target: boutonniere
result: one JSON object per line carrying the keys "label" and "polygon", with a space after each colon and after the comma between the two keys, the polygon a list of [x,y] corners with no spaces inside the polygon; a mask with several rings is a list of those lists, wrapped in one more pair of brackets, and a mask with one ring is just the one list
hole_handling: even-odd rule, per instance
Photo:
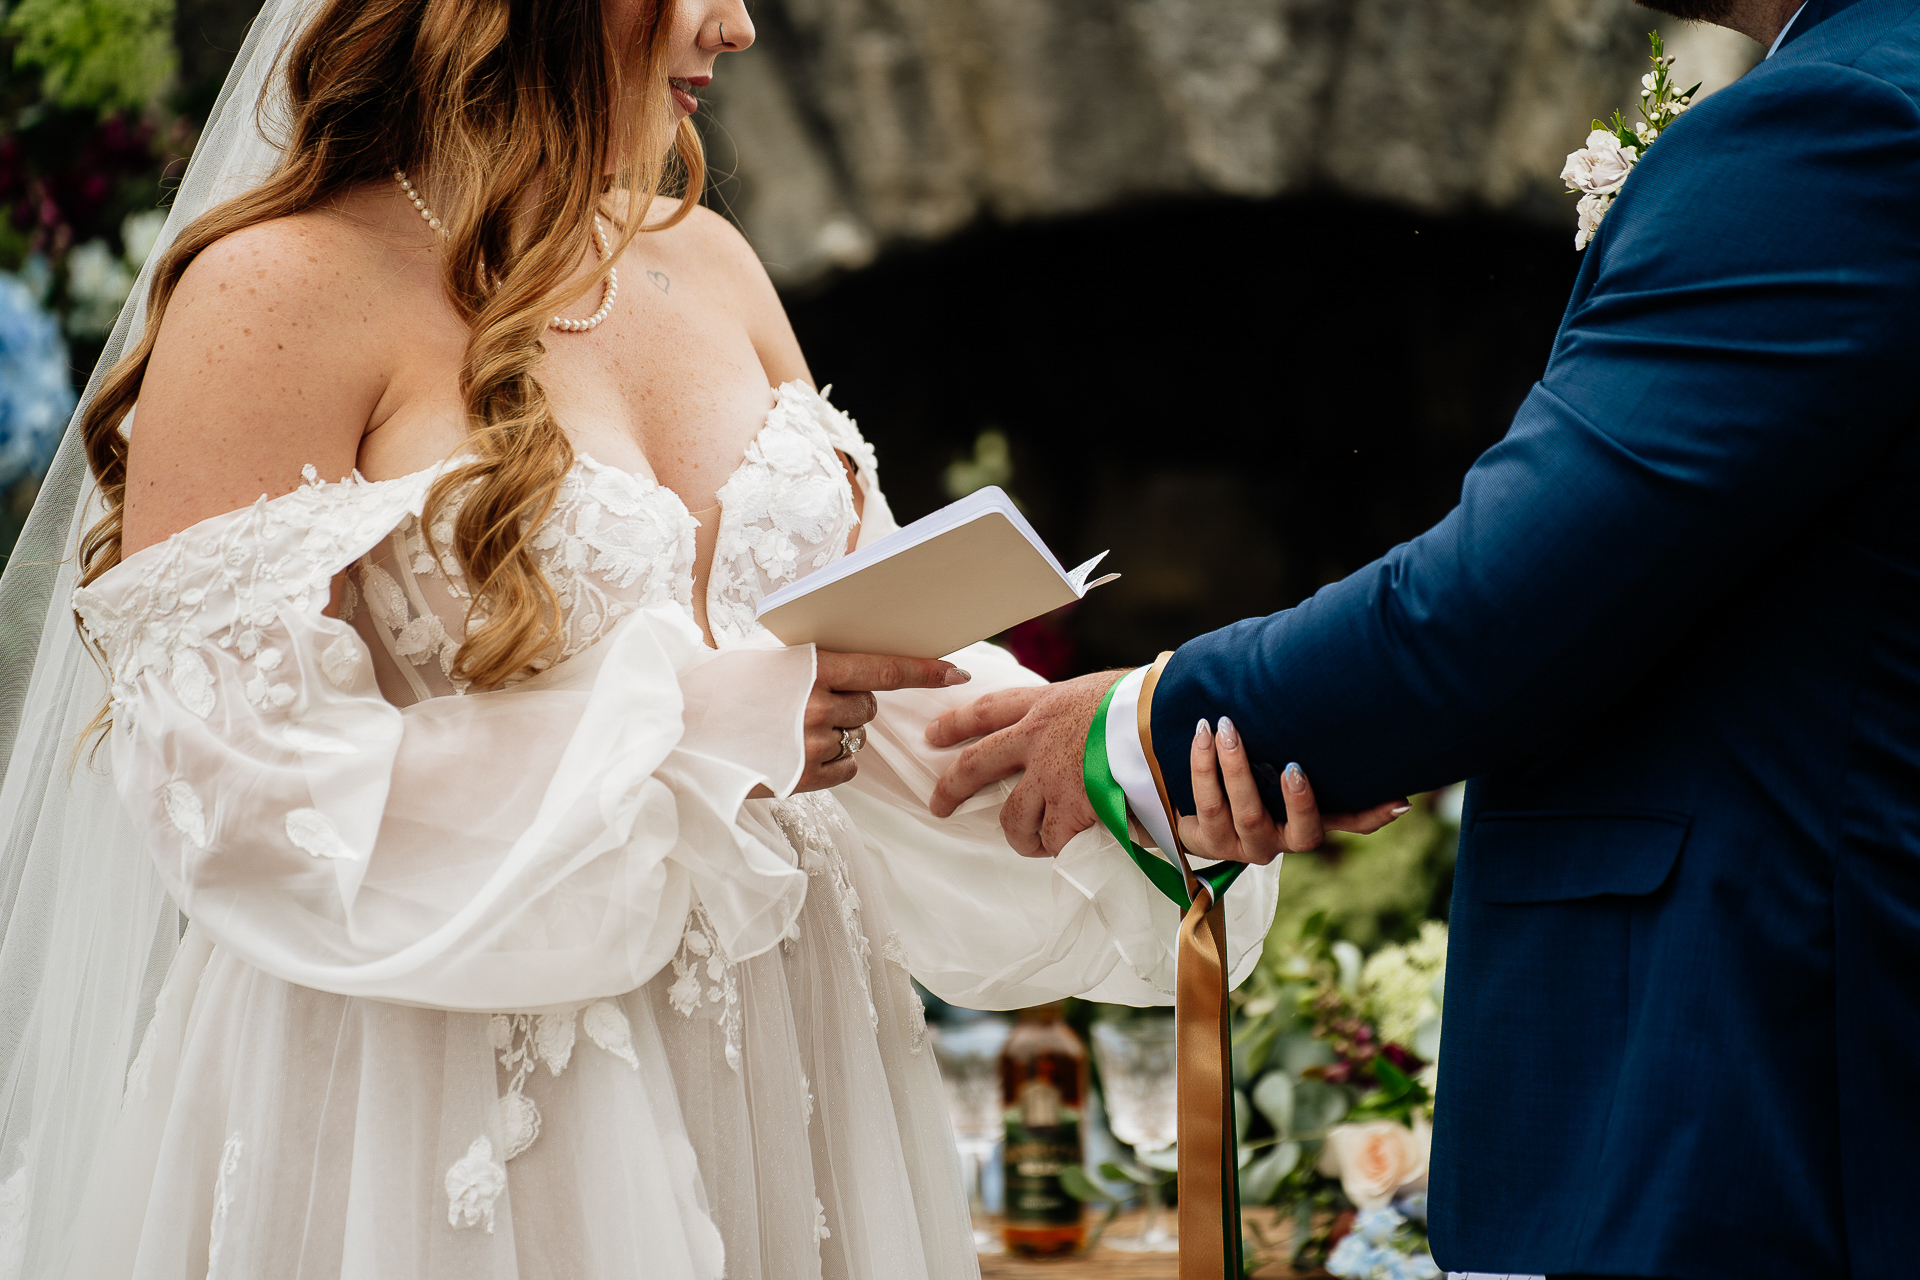
{"label": "boutonniere", "polygon": [[1641,77],[1641,120],[1630,127],[1617,109],[1607,123],[1595,118],[1584,148],[1569,154],[1561,178],[1569,192],[1581,195],[1576,207],[1579,223],[1575,238],[1575,250],[1584,250],[1631,171],[1658,137],[1691,105],[1700,85],[1677,92],[1670,76],[1675,57],[1665,53],[1659,32],[1650,32],[1652,71]]}

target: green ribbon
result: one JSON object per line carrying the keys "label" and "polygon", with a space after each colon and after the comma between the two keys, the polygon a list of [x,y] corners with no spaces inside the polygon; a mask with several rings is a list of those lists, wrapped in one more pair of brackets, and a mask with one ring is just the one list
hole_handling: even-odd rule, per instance
{"label": "green ribbon", "polygon": [[[1083,770],[1085,788],[1097,816],[1150,882],[1185,913],[1193,906],[1182,870],[1133,841],[1127,820],[1127,801],[1124,790],[1113,776],[1107,746],[1107,723],[1118,682],[1106,692],[1094,717],[1085,748]],[[1237,1123],[1230,1060],[1221,1064],[1226,1073],[1220,1178],[1223,1191],[1221,1231],[1226,1280],[1239,1280],[1244,1270],[1236,1196],[1230,1193],[1238,1178]],[[1207,885],[1215,905],[1248,864],[1223,861],[1205,869],[1193,869],[1193,876]],[[1169,822],[1178,820],[1169,812]],[[1223,985],[1229,976],[1221,973]]]}
{"label": "green ribbon", "polygon": [[[1111,704],[1118,682],[1107,691],[1097,710],[1086,743],[1083,770],[1084,786],[1097,816],[1148,879],[1184,912],[1192,904],[1180,869],[1133,841],[1127,821],[1127,801],[1124,790],[1112,774],[1107,747],[1107,724]],[[1246,863],[1222,862],[1193,872],[1196,878],[1206,882],[1216,903],[1224,893],[1245,869]]]}

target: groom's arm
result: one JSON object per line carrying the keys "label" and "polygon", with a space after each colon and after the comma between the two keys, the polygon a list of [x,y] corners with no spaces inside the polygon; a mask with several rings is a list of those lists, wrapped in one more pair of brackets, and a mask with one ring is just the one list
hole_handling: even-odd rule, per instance
{"label": "groom's arm", "polygon": [[[1292,610],[1234,625],[1187,643],[1166,665],[1152,703],[1153,749],[1161,761],[1183,760],[1197,717],[1232,714],[1254,760],[1276,768],[1299,760],[1328,809],[1351,809],[1462,778],[1535,750],[1617,697],[1714,604],[1776,554],[1911,430],[1920,329],[1920,117],[1900,90],[1850,67],[1807,65],[1770,68],[1702,103],[1654,146],[1612,208],[1589,255],[1546,373],[1519,410],[1510,433],[1469,472],[1459,507],[1436,527]],[[1192,807],[1183,769],[1163,771],[1176,808]]]}
{"label": "groom's arm", "polygon": [[[1920,319],[1920,114],[1902,91],[1853,67],[1772,63],[1703,102],[1674,125],[1633,174],[1591,246],[1548,368],[1503,440],[1469,472],[1459,507],[1434,529],[1292,610],[1228,627],[1184,645],[1165,667],[1150,705],[1153,747],[1174,807],[1193,808],[1185,757],[1198,718],[1232,715],[1253,761],[1271,770],[1301,762],[1327,810],[1351,810],[1465,777],[1537,749],[1616,698],[1711,607],[1856,483],[1910,430]],[[1058,685],[1019,722],[969,749],[941,781],[934,809],[949,809],[989,780],[1023,768],[1022,804],[1002,818],[1016,849],[1052,851],[1092,819],[1078,770],[1105,676],[1097,689]]]}

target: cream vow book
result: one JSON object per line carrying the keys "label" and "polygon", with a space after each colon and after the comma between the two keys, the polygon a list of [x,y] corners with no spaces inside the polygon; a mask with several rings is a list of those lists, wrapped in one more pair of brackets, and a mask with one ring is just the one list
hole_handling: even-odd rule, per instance
{"label": "cream vow book", "polygon": [[1087,580],[1106,552],[1067,572],[1000,488],[989,485],[761,599],[757,619],[787,645],[811,643],[832,651],[933,658],[945,655],[1083,597],[1087,591],[1120,575]]}

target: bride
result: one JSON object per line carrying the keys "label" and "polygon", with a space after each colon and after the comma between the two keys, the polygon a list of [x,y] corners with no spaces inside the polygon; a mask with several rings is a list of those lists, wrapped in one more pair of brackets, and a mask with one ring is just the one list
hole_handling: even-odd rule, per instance
{"label": "bride", "polygon": [[[814,384],[765,273],[735,231],[697,205],[703,165],[690,116],[719,56],[753,41],[741,0],[272,0],[257,22],[0,593],[7,634],[40,638],[36,661],[8,670],[1,984],[0,1277],[875,1277],[969,1277],[977,1270],[941,1090],[910,974],[957,1003],[1007,1008],[1070,995],[1155,1004],[1172,991],[1174,914],[1105,834],[1084,833],[1053,862],[1014,857],[996,825],[1004,783],[938,822],[926,803],[953,752],[928,746],[926,725],[978,693],[1041,683],[991,645],[933,662],[783,648],[754,623],[759,597],[894,529],[870,445]],[[1257,869],[1232,898],[1236,977],[1252,965],[1273,906],[1273,882]]]}

